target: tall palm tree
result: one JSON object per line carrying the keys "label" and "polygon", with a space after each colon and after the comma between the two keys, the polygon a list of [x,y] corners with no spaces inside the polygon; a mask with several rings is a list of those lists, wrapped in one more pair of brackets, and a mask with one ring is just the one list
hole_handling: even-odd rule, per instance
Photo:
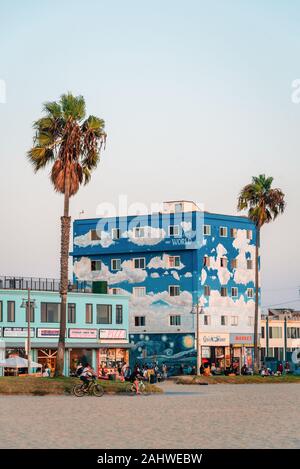
{"label": "tall palm tree", "polygon": [[273,177],[267,177],[263,174],[256,177],[252,177],[252,182],[242,188],[238,198],[238,211],[248,209],[248,218],[254,222],[256,226],[256,238],[255,261],[255,307],[254,330],[254,372],[257,373],[259,368],[258,335],[259,301],[259,258],[260,236],[261,228],[265,224],[275,220],[279,214],[283,213],[286,205],[284,198],[284,194],[279,188],[272,188]]}
{"label": "tall palm tree", "polygon": [[64,213],[61,219],[61,246],[60,269],[60,286],[61,306],[60,329],[55,375],[63,376],[65,341],[68,283],[68,266],[71,218],[69,214],[69,199],[77,193],[81,184],[86,184],[90,181],[91,173],[97,166],[100,156],[100,151],[106,140],[105,125],[104,120],[91,115],[86,118],[86,110],[85,101],[82,96],[74,96],[70,93],[62,94],[59,101],[45,103],[43,109],[45,115],[33,123],[35,133],[33,144],[27,155],[36,172],[50,164],[52,165],[50,176],[55,191],[64,194]]}

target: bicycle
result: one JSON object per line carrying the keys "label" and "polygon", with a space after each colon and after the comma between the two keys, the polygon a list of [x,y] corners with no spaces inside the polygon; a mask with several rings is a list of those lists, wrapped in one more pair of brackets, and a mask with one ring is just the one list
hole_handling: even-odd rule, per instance
{"label": "bicycle", "polygon": [[82,397],[89,394],[98,397],[102,397],[104,393],[104,391],[103,387],[96,382],[96,378],[94,378],[89,383],[87,389],[85,383],[81,383],[74,385],[73,390],[73,394],[77,397]]}
{"label": "bicycle", "polygon": [[[142,380],[138,380],[138,393],[145,396],[150,395],[150,393],[151,392],[147,391],[147,388],[145,384]],[[128,383],[126,387],[126,391],[125,392],[130,395],[136,395],[137,393],[135,383]]]}

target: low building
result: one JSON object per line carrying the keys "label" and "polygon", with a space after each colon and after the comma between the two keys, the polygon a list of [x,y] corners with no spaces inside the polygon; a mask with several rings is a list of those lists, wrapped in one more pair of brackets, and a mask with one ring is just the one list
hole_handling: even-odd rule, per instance
{"label": "low building", "polygon": [[260,339],[261,353],[261,358],[263,361],[265,357],[272,357],[278,360],[284,361],[288,359],[288,354],[295,351],[296,349],[300,349],[300,311],[296,311],[292,309],[273,309],[268,311],[268,315],[263,316],[261,322],[261,335]]}
{"label": "low building", "polygon": [[[72,287],[73,291],[68,292],[67,324],[64,374],[68,376],[76,367],[78,361],[89,362],[96,370],[103,364],[109,367],[114,366],[121,362],[129,362],[128,317],[128,297],[121,295],[115,295],[96,293],[84,286]],[[27,311],[22,305],[27,304],[27,292],[29,287],[32,301],[36,306],[32,309],[30,318],[32,359],[45,366],[47,364],[54,372],[56,361],[57,347],[59,334],[60,308],[59,281],[46,279],[0,277],[0,340],[2,353],[7,357],[17,355],[26,357],[26,346],[28,334]]]}

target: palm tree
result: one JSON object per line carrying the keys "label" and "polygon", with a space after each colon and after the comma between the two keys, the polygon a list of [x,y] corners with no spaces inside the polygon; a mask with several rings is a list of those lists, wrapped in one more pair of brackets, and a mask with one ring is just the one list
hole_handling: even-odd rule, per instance
{"label": "palm tree", "polygon": [[284,213],[285,205],[284,194],[280,189],[271,187],[273,182],[273,177],[267,177],[263,174],[256,177],[252,177],[252,182],[242,188],[238,198],[238,211],[248,209],[248,218],[254,222],[256,226],[256,238],[255,261],[255,307],[254,330],[254,372],[257,373],[259,368],[258,337],[259,298],[259,258],[260,236],[260,232],[263,225],[275,220],[279,214]]}
{"label": "palm tree", "polygon": [[64,213],[61,219],[61,246],[60,269],[60,286],[61,306],[60,329],[55,375],[63,376],[65,341],[68,282],[68,266],[71,218],[69,214],[69,199],[76,194],[81,184],[86,184],[90,181],[91,173],[96,167],[99,161],[101,148],[106,143],[106,134],[104,130],[105,124],[103,119],[90,115],[87,119],[85,101],[82,96],[74,96],[70,93],[61,95],[59,102],[46,102],[43,107],[44,116],[34,122],[33,127],[35,131],[35,136],[33,142],[33,147],[29,150],[27,155],[36,172],[50,164],[52,165],[50,176],[55,191],[64,194]]}

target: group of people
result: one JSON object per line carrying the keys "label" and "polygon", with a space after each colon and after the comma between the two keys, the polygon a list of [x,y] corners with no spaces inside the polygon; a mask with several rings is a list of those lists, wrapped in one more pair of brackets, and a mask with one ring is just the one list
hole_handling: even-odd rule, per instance
{"label": "group of people", "polygon": [[279,362],[276,370],[275,371],[265,365],[261,367],[260,374],[262,376],[280,376],[285,373],[289,373],[290,371],[290,365],[288,361],[287,360],[283,366],[283,362]]}

